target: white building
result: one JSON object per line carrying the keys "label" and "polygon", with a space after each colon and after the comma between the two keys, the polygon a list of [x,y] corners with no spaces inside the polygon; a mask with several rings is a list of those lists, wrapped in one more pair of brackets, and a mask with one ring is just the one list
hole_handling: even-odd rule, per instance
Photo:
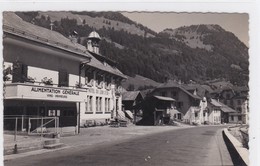
{"label": "white building", "polygon": [[[98,123],[105,123],[111,119],[115,118],[121,111],[122,100],[121,93],[121,81],[126,78],[116,67],[113,61],[99,54],[99,46],[98,44],[101,39],[97,33],[93,32],[89,35],[87,48],[75,42],[75,35],[70,40],[57,32],[34,25],[24,21],[12,12],[5,12],[3,15],[3,30],[4,34],[3,38],[4,78],[4,116],[23,116],[50,117],[54,116],[59,118],[59,127],[74,126],[77,133],[80,126],[84,126],[89,121],[94,121]],[[24,125],[23,127],[28,130],[28,126]],[[8,124],[3,125],[8,128]]]}

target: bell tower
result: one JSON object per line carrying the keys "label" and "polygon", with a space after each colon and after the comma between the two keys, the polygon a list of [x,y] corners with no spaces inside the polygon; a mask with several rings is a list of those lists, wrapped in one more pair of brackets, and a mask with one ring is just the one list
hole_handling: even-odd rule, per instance
{"label": "bell tower", "polygon": [[90,33],[87,39],[87,49],[91,52],[95,52],[93,53],[99,54],[99,43],[101,39],[99,35],[96,31],[94,31]]}

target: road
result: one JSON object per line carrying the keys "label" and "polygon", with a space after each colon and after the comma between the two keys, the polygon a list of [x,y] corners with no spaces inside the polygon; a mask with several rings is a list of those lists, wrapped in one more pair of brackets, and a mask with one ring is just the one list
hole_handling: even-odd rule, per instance
{"label": "road", "polygon": [[232,161],[223,139],[221,131],[223,127],[219,126],[203,126],[201,127],[187,128],[183,129],[148,135],[115,143],[97,145],[91,148],[87,146],[82,146],[33,156],[21,158],[4,162],[5,166],[29,166],[33,165],[42,166],[62,166],[66,165],[71,166],[71,165],[98,166],[137,166],[144,165],[151,166],[149,165],[158,166],[160,165],[165,166],[201,166],[205,165],[210,166],[233,165]]}

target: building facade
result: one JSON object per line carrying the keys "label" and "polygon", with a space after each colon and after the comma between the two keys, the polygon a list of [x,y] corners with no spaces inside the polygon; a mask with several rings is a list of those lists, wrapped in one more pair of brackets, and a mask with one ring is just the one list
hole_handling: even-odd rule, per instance
{"label": "building facade", "polygon": [[212,93],[212,98],[214,98],[218,100],[222,103],[235,110],[235,112],[233,111],[229,113],[229,117],[228,122],[231,123],[239,123],[248,124],[249,105],[248,102],[249,102],[248,97],[248,88],[246,87],[240,87],[232,86],[234,87],[229,87],[221,88]]}
{"label": "building facade", "polygon": [[4,34],[3,38],[4,80],[4,116],[24,116],[47,117],[59,117],[59,127],[74,126],[77,133],[80,126],[83,126],[90,121],[95,121],[95,123],[106,123],[111,119],[115,118],[120,112],[122,108],[121,81],[126,78],[116,67],[113,61],[99,54],[99,46],[98,44],[101,39],[96,32],[92,32],[88,38],[88,44],[86,47],[76,43],[75,36],[72,35],[70,39],[65,37],[57,32],[34,25],[26,22],[13,13],[9,12],[5,12],[3,16],[3,28]]}
{"label": "building facade", "polygon": [[187,123],[194,124],[200,124],[204,123],[204,118],[203,116],[207,106],[207,100],[203,97],[198,95],[198,90],[190,87],[188,88],[183,85],[179,85],[175,83],[168,83],[156,88],[151,94],[156,95],[174,98],[176,102],[175,108],[181,113],[177,113],[177,118],[178,120],[182,120]]}

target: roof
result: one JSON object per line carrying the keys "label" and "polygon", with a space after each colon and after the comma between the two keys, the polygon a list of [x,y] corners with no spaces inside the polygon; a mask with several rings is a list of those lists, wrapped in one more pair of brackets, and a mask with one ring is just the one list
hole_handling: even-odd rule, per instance
{"label": "roof", "polygon": [[96,31],[92,31],[89,35],[88,38],[93,38],[101,40],[101,38],[97,32]]}
{"label": "roof", "polygon": [[[155,89],[155,90],[157,89],[172,88],[178,88],[180,89],[191,97],[195,99],[197,99],[201,100],[201,97],[198,96],[191,93],[183,87],[186,85],[182,85],[175,82],[168,82],[164,84],[162,84]],[[189,87],[193,89],[195,88]]]}
{"label": "roof", "polygon": [[88,63],[88,65],[94,68],[105,71],[123,78],[127,77],[115,67],[113,67],[109,64],[105,64],[99,61],[91,54],[87,51],[86,47],[77,43],[73,42],[72,41],[61,34],[55,31],[52,31],[48,29],[35,25],[34,25],[23,20],[19,17],[13,12],[4,12],[3,15],[3,30],[8,33],[14,34],[24,38],[42,43],[51,46],[64,50],[72,52],[91,59],[90,63]]}
{"label": "roof", "polygon": [[80,44],[74,43],[72,41],[61,34],[55,31],[52,31],[48,29],[34,25],[23,20],[13,12],[4,12],[3,15],[3,30],[6,32],[17,35],[21,37],[40,42],[61,49],[68,51],[73,51],[73,52],[84,56],[89,57],[89,54],[86,54],[86,48]]}
{"label": "roof", "polygon": [[122,100],[125,101],[134,101],[140,93],[141,97],[142,96],[140,92],[141,91],[126,91],[128,92],[123,92],[122,95]]}
{"label": "roof", "polygon": [[175,101],[173,98],[161,96],[152,96],[159,100],[168,101]]}
{"label": "roof", "polygon": [[123,78],[127,78],[124,74],[115,67],[112,67],[112,66],[108,64],[104,65],[105,64],[97,60],[94,56],[90,54],[91,59],[90,63],[86,64],[94,68],[97,68],[106,72],[108,72]]}
{"label": "roof", "polygon": [[220,107],[221,111],[226,112],[224,113],[228,113],[237,112],[235,110],[220,102],[214,99],[211,99],[210,103],[215,106],[218,107]]}
{"label": "roof", "polygon": [[236,111],[231,108],[227,106],[226,107],[222,107],[220,108],[223,112],[228,113],[234,113],[232,112],[236,113]]}
{"label": "roof", "polygon": [[156,89],[171,88],[178,88],[180,89],[191,97],[195,99],[197,99],[201,100],[202,98],[199,96],[195,95],[191,93],[187,90],[186,89],[186,88],[190,90],[192,89],[196,89],[196,87],[192,87],[187,85],[179,84],[175,82],[167,82],[169,83],[162,84],[155,89],[156,91]]}
{"label": "roof", "polygon": [[221,103],[221,105],[220,109],[224,112],[226,113],[230,113],[235,112],[236,114],[237,110],[236,112],[235,110],[220,102],[218,102],[220,105]]}
{"label": "roof", "polygon": [[217,100],[213,99],[211,99],[210,103],[215,106],[217,107],[221,107],[222,106]]}

